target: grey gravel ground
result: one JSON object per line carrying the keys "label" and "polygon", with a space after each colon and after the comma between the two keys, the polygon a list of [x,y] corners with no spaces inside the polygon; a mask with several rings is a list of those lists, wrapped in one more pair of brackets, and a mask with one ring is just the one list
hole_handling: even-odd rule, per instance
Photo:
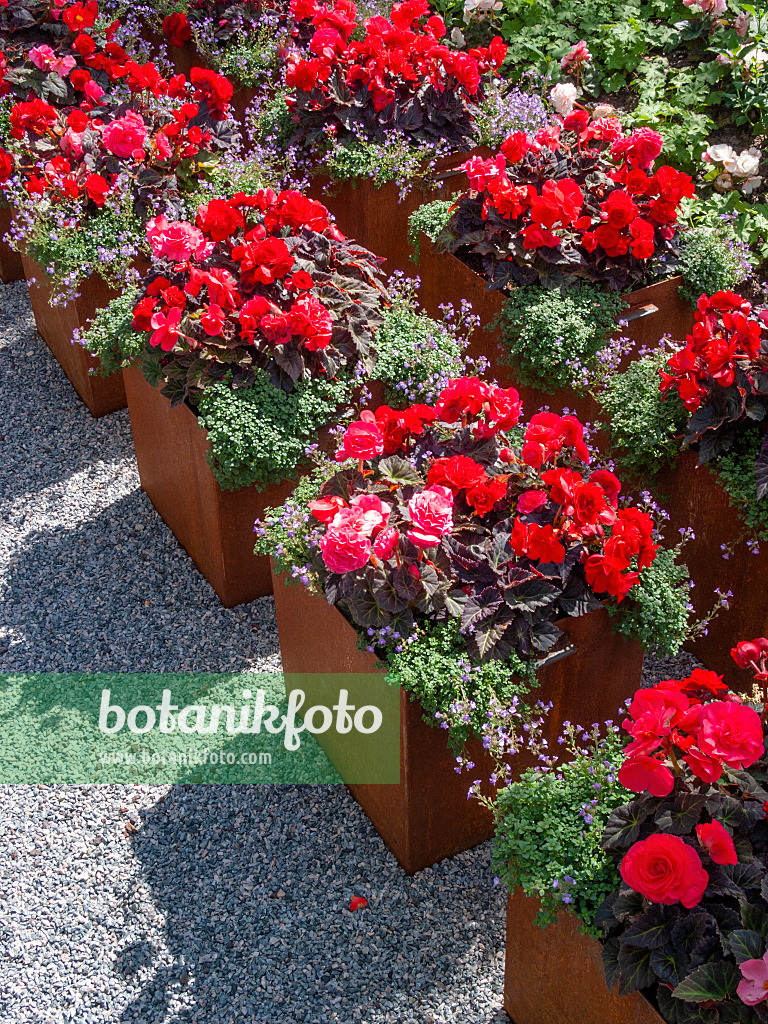
{"label": "grey gravel ground", "polygon": [[[489,844],[407,879],[346,790],[336,787],[67,787],[0,787],[0,1024],[104,1024],[235,1024],[325,1024],[491,1024],[500,1021],[506,895],[492,885]],[[0,286],[0,451],[0,596],[0,671],[279,670],[279,649],[271,599],[225,611],[140,491],[126,411],[94,422],[35,332],[24,285]],[[647,664],[648,679],[673,675],[688,658]],[[369,908],[351,915],[347,909],[352,895],[366,896]]]}

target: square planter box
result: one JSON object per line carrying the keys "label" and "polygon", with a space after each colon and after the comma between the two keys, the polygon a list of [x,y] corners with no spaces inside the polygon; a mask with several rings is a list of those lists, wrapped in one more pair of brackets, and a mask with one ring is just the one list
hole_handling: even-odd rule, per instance
{"label": "square planter box", "polygon": [[[721,611],[708,628],[708,634],[686,645],[705,666],[723,675],[726,683],[736,690],[752,689],[751,674],[738,668],[729,653],[739,640],[768,636],[768,544],[761,542],[759,555],[751,554],[743,539],[746,528],[713,471],[706,466],[697,468],[698,455],[687,449],[680,454],[675,465],[661,470],[654,486],[657,500],[670,513],[669,540],[677,539],[679,528],[691,526],[696,538],[684,547],[682,556],[696,585],[691,594],[691,601],[699,614],[706,613],[713,605],[715,588],[733,593],[729,609]],[[721,545],[734,545],[734,551],[727,560],[722,557]]]}
{"label": "square planter box", "polygon": [[[469,153],[455,153],[436,162],[435,177],[443,183],[441,187],[422,188],[415,184],[402,200],[398,185],[390,180],[378,188],[370,178],[351,179],[343,182],[332,181],[325,173],[311,179],[308,194],[325,205],[335,217],[341,231],[360,245],[386,260],[383,269],[386,275],[398,270],[413,278],[418,272],[408,238],[408,221],[411,214],[424,203],[451,196],[468,188],[468,180],[459,167],[473,154],[489,155],[489,151],[479,148]],[[441,302],[452,301],[452,296],[444,291]]]}
{"label": "square planter box", "polygon": [[[408,875],[488,840],[493,834],[493,817],[477,801],[466,799],[471,777],[455,772],[455,759],[447,747],[445,731],[425,722],[422,706],[403,690],[401,694],[400,784],[396,785],[349,785],[349,790]],[[552,746],[566,720],[586,725],[615,716],[620,705],[639,686],[644,654],[638,645],[624,640],[612,631],[607,611],[602,609],[580,618],[570,618],[559,621],[569,643],[566,651],[549,659],[539,671],[540,684],[534,696],[553,703],[546,732]],[[325,673],[373,673],[381,670],[381,663],[372,653],[358,650],[356,632],[337,609],[299,584],[286,585],[284,577],[275,575],[274,595],[284,674]],[[344,758],[343,740],[327,732],[316,737],[332,762],[341,770]],[[493,770],[492,760],[477,739],[467,747],[485,779]],[[519,755],[519,770],[532,764],[531,756]],[[306,694],[309,706],[316,701],[311,692]]]}
{"label": "square planter box", "polygon": [[30,299],[38,332],[64,371],[80,397],[95,418],[126,407],[126,398],[122,375],[119,371],[104,378],[95,374],[100,368],[99,360],[79,345],[71,343],[76,328],[84,328],[93,318],[98,310],[104,307],[118,294],[99,275],[93,275],[80,285],[78,298],[65,304],[54,306],[50,303],[51,291],[45,271],[31,258],[23,255],[22,260],[27,280]]}
{"label": "square planter box", "polygon": [[538,900],[526,897],[519,889],[508,899],[504,994],[504,1008],[515,1024],[664,1024],[663,1018],[639,992],[623,995],[608,990],[602,965],[600,942],[578,931],[579,919],[562,912],[556,922],[543,929],[533,923],[540,906]]}
{"label": "square planter box", "polygon": [[[480,327],[471,335],[468,354],[474,358],[485,357],[490,363],[490,371],[502,386],[515,386],[521,394],[525,412],[529,415],[546,405],[557,411],[567,407],[586,423],[599,418],[599,407],[591,396],[578,394],[568,387],[549,393],[537,388],[518,384],[514,367],[507,361],[499,329],[487,329],[501,314],[505,300],[504,294],[497,290],[487,290],[485,279],[452,254],[438,252],[430,239],[422,233],[420,237],[420,280],[419,300],[430,316],[440,318],[440,305],[450,301],[458,308],[465,299],[480,319]],[[625,296],[626,316],[630,324],[621,332],[638,346],[654,347],[665,333],[681,339],[692,329],[696,312],[679,296],[680,277],[674,277],[637,290]],[[625,361],[631,361],[631,353]]]}
{"label": "square planter box", "polygon": [[21,255],[9,246],[5,240],[11,226],[12,210],[7,206],[0,206],[0,280],[6,284],[25,279],[25,275]]}
{"label": "square planter box", "polygon": [[171,408],[170,401],[147,382],[139,368],[134,365],[123,370],[137,463],[142,487],[163,519],[213,588],[226,608],[272,594],[272,581],[268,558],[254,555],[254,523],[268,507],[281,505],[294,489],[295,480],[286,480],[260,491],[253,485],[234,491],[221,490],[207,462],[207,432],[201,428],[194,413],[184,404]]}

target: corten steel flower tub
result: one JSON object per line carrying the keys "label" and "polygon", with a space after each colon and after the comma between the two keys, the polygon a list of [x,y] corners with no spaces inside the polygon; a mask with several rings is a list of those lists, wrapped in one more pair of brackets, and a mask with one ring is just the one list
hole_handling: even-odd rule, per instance
{"label": "corten steel flower tub", "polygon": [[21,255],[9,246],[5,240],[10,230],[12,215],[11,208],[7,206],[0,206],[0,279],[4,283],[10,283],[24,279],[25,275]]}
{"label": "corten steel flower tub", "polygon": [[294,489],[296,480],[286,480],[259,491],[254,485],[227,492],[219,486],[206,460],[208,447],[207,432],[199,426],[198,419],[186,404],[171,408],[170,401],[147,382],[140,368],[134,365],[123,370],[135,450],[141,485],[156,509],[212,587],[225,607],[232,607],[272,594],[272,580],[268,558],[254,555],[254,523],[268,507],[281,505]]}
{"label": "corten steel flower tub", "polygon": [[[460,168],[471,155],[489,155],[490,151],[478,147],[470,153],[456,153],[437,161],[434,176],[441,186],[423,187],[415,184],[402,200],[398,185],[390,180],[378,188],[370,178],[357,178],[335,183],[324,173],[311,178],[308,196],[324,204],[335,217],[341,231],[360,245],[386,260],[383,269],[387,275],[398,270],[413,278],[418,273],[408,236],[409,216],[423,204],[438,199],[447,198],[468,188],[470,182]],[[442,302],[451,301],[449,296],[444,296]]]}
{"label": "corten steel flower tub", "polygon": [[46,272],[29,256],[22,256],[23,266],[26,275],[30,299],[38,332],[64,371],[80,397],[95,418],[126,407],[127,402],[122,375],[119,371],[106,377],[99,376],[100,361],[81,346],[72,342],[75,329],[86,327],[100,309],[106,306],[118,294],[98,275],[94,274],[79,285],[80,297],[61,305],[51,305],[51,290]]}
{"label": "corten steel flower tub", "polygon": [[520,889],[508,898],[504,994],[504,1008],[515,1024],[664,1024],[663,1017],[639,991],[624,996],[608,990],[602,964],[600,942],[578,931],[578,919],[563,912],[555,922],[542,929],[533,923],[540,906],[538,900],[526,897]]}
{"label": "corten steel flower tub", "polygon": [[[768,636],[768,545],[761,543],[758,556],[751,553],[744,540],[748,531],[714,472],[706,466],[697,467],[698,455],[689,449],[680,453],[675,465],[662,468],[654,485],[655,496],[670,515],[668,540],[677,540],[679,528],[691,526],[696,538],[684,547],[682,556],[696,585],[691,594],[691,600],[698,614],[706,613],[712,606],[715,588],[733,593],[729,609],[721,611],[708,627],[708,634],[686,645],[705,666],[723,675],[725,682],[734,689],[743,690],[752,686],[751,674],[738,668],[730,656],[730,650],[740,640]],[[732,546],[733,552],[728,559],[722,557],[721,545]]]}
{"label": "corten steel flower tub", "polygon": [[[477,739],[467,746],[478,772],[457,775],[444,730],[425,723],[421,705],[401,691],[400,783],[396,785],[349,785],[349,790],[408,875],[488,840],[493,834],[492,816],[475,800],[467,800],[467,789],[474,778],[488,778],[493,770],[492,760]],[[586,725],[615,715],[620,705],[639,685],[643,660],[642,648],[612,632],[607,611],[602,609],[580,618],[569,618],[559,622],[568,640],[565,656],[555,656],[541,668],[535,697],[554,704],[547,721],[546,735],[552,746],[566,720]],[[339,611],[319,596],[273,572],[275,604],[284,674],[372,673],[381,670],[381,663],[372,653],[358,650],[356,632]],[[316,737],[340,773],[344,762],[344,740],[327,732]],[[521,769],[533,763],[530,756],[520,755],[518,765]],[[311,692],[307,692],[307,706],[316,702]]]}
{"label": "corten steel flower tub", "polygon": [[[457,307],[466,299],[480,320],[480,325],[470,337],[469,355],[475,358],[483,356],[491,363],[491,372],[503,386],[517,386],[528,415],[546,405],[557,411],[567,407],[585,421],[591,421],[599,417],[599,407],[591,396],[580,395],[568,387],[549,393],[535,387],[519,385],[514,366],[508,361],[498,328],[488,329],[501,314],[505,300],[504,294],[497,290],[487,290],[485,279],[452,254],[438,252],[433,242],[421,232],[419,268],[421,283],[418,297],[427,314],[440,318],[440,305],[450,301]],[[634,291],[625,296],[627,327],[621,329],[621,335],[630,338],[637,348],[656,346],[662,335],[671,334],[673,338],[683,338],[692,329],[695,313],[679,294],[680,277],[674,277]],[[625,365],[633,358],[631,353],[625,359]]]}

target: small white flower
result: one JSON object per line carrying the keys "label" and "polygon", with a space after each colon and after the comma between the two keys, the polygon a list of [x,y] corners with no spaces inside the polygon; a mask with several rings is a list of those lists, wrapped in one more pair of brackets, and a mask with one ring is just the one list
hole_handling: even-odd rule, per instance
{"label": "small white flower", "polygon": [[741,187],[744,194],[749,195],[762,184],[762,177],[758,176],[753,176],[741,182]]}
{"label": "small white flower", "polygon": [[615,114],[615,108],[610,104],[607,103],[597,104],[592,113],[593,119],[597,119],[609,117]]}
{"label": "small white flower", "polygon": [[743,150],[739,155],[737,159],[735,169],[729,169],[732,173],[739,177],[748,178],[752,177],[757,171],[759,167],[761,156],[761,151],[753,147],[748,150]]}
{"label": "small white flower", "polygon": [[768,64],[768,51],[757,48],[746,54],[743,59],[746,66],[751,68],[761,66]]}
{"label": "small white flower", "polygon": [[731,168],[727,166],[727,162],[735,163],[737,156],[736,152],[730,145],[724,144],[710,145],[701,158],[705,161],[703,162],[722,163],[726,165],[726,169],[731,170]]}
{"label": "small white flower", "polygon": [[568,116],[573,110],[578,94],[576,86],[570,83],[557,83],[550,92],[550,100],[556,112],[562,116]]}
{"label": "small white flower", "polygon": [[714,187],[717,192],[724,193],[733,190],[733,180],[731,175],[726,171],[724,171],[718,175],[714,182]]}
{"label": "small white flower", "polygon": [[461,31],[458,27],[453,27],[451,34],[451,41],[459,47],[464,49],[466,42],[465,37]]}

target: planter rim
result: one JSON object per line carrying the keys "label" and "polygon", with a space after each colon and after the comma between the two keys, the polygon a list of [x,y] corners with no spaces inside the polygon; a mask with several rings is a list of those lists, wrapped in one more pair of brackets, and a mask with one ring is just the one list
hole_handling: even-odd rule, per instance
{"label": "planter rim", "polygon": [[[497,292],[502,299],[507,297],[508,293],[506,289],[489,289],[487,277],[477,272],[455,253],[447,251],[438,252],[434,242],[424,231],[420,231],[420,245],[426,244],[434,249],[435,255],[450,258],[461,264],[469,274],[485,285],[484,292]],[[675,283],[679,286],[683,279],[681,274],[674,274],[670,276],[654,282],[642,284],[628,292],[617,293],[624,299],[628,306],[634,305],[642,294]]]}
{"label": "planter rim", "polygon": [[[555,650],[548,652],[542,656],[534,659],[538,671],[570,656],[576,651],[576,644],[568,640],[564,633],[557,642],[564,645]],[[271,555],[270,560],[275,579],[285,586],[296,585],[312,596],[328,603],[324,594],[320,591],[299,582],[291,583],[289,574],[277,572],[274,559]],[[562,616],[553,622],[559,626],[577,619],[585,618],[602,610],[596,608],[584,615],[574,616]],[[358,635],[358,627],[347,619],[337,606],[329,604],[354,631]],[[386,668],[386,663],[371,651],[373,657],[382,670]],[[602,609],[609,605],[609,598],[601,600]]]}
{"label": "planter rim", "polygon": [[[479,144],[468,150],[457,150],[435,159],[435,165],[433,170],[429,172],[429,158],[425,158],[420,161],[419,169],[432,174],[436,180],[442,181],[461,175],[463,164],[474,155],[482,155],[488,151],[486,147]],[[342,179],[332,179],[326,170],[315,166],[313,180],[320,181],[325,177],[333,188],[340,189],[347,185],[354,187],[374,180],[370,175],[357,175]],[[393,179],[386,184],[395,183]]]}
{"label": "planter rim", "polygon": [[[256,487],[260,492],[272,486],[276,486],[289,479],[297,479],[301,474],[301,464],[297,463],[290,472],[264,482],[255,482],[235,488],[224,488],[213,474],[217,484],[224,492],[235,493],[249,487]],[[200,424],[200,414],[187,397],[179,405],[173,408],[184,407],[187,413],[194,418],[198,429],[202,432],[204,441],[210,450],[207,428]],[[162,394],[161,387],[157,384],[151,384],[144,374],[141,364],[141,357],[135,357],[123,369],[134,369],[141,374],[146,383],[157,391],[160,397],[170,404],[170,399]],[[316,427],[315,441],[308,441],[309,444],[321,440],[322,433],[338,423],[338,419],[332,418],[325,423]],[[384,404],[383,382],[372,379],[365,382],[370,389],[381,385],[381,394],[377,397],[375,392],[370,404],[374,404],[380,399],[379,404]],[[355,388],[351,401],[356,401],[357,390]],[[350,403],[342,402],[339,408]]]}

